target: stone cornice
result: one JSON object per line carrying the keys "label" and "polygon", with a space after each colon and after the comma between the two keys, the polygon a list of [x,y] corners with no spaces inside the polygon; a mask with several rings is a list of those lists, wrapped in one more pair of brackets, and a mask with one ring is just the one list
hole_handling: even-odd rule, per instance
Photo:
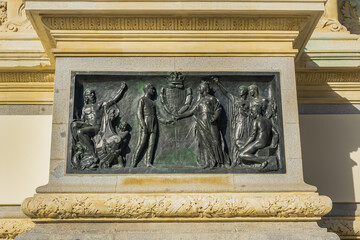
{"label": "stone cornice", "polygon": [[314,72],[296,72],[296,81],[298,86],[306,85],[310,86],[317,85],[321,85],[326,84],[330,82],[359,82],[360,84],[360,72],[333,72],[318,71]]}
{"label": "stone cornice", "polygon": [[[171,1],[149,1],[145,2],[131,1],[116,2],[110,1],[60,1],[48,1],[26,0],[26,6],[29,16],[47,51],[52,59],[57,56],[286,56],[295,57],[303,49],[323,10],[323,1],[279,1],[275,3],[261,1],[221,1],[201,2],[181,1],[175,4]],[[153,31],[151,36],[148,31]]]}
{"label": "stone cornice", "polygon": [[0,72],[0,104],[52,104],[53,100],[54,76],[54,72]]}
{"label": "stone cornice", "polygon": [[304,104],[360,104],[360,72],[297,72],[296,75],[297,87],[298,99],[299,103]]}

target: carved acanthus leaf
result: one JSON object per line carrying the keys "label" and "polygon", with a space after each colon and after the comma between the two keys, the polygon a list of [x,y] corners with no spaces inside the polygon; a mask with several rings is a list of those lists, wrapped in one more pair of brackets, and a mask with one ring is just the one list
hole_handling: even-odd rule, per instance
{"label": "carved acanthus leaf", "polygon": [[7,21],[7,2],[3,1],[0,1],[0,26],[5,22]]}
{"label": "carved acanthus leaf", "polygon": [[331,207],[331,200],[327,197],[318,195],[314,193],[275,193],[271,195],[261,194],[211,193],[213,194],[102,194],[39,194],[25,200],[22,205],[22,209],[25,214],[32,218],[68,219],[85,218],[102,218],[147,219],[152,218],[153,220],[167,218],[172,219],[186,218],[200,221],[203,219],[211,220],[230,218],[263,217],[272,217],[284,219],[295,217],[319,217],[324,215],[330,211]]}
{"label": "carved acanthus leaf", "polygon": [[358,34],[360,34],[360,1],[354,0],[345,0],[343,3],[341,10],[342,15],[343,23],[351,33]]}
{"label": "carved acanthus leaf", "polygon": [[31,229],[36,225],[29,219],[23,218],[25,219],[0,219],[0,239],[14,239],[17,235],[22,234]]}

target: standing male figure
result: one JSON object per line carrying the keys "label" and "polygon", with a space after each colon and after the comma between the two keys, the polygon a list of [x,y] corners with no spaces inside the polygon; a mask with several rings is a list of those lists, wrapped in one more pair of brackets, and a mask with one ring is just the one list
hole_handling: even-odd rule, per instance
{"label": "standing male figure", "polygon": [[141,159],[141,156],[144,150],[146,150],[145,157],[145,162],[147,167],[152,167],[154,155],[155,148],[155,144],[157,139],[158,129],[158,120],[162,123],[166,124],[170,124],[174,122],[173,120],[166,120],[157,115],[156,110],[156,106],[153,100],[156,95],[156,90],[154,86],[150,83],[146,83],[143,88],[144,92],[144,96],[141,97],[138,103],[137,116],[139,122],[140,128],[140,135],[138,143],[135,154],[132,161],[132,167],[135,168]]}

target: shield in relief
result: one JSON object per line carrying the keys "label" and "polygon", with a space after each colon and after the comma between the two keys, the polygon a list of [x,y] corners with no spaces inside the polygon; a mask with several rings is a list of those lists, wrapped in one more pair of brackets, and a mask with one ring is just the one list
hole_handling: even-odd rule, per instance
{"label": "shield in relief", "polygon": [[165,111],[171,115],[175,116],[184,113],[190,107],[192,100],[192,92],[191,88],[184,89],[184,77],[181,73],[177,72],[172,72],[168,78],[168,86],[161,89],[160,100],[163,105]]}

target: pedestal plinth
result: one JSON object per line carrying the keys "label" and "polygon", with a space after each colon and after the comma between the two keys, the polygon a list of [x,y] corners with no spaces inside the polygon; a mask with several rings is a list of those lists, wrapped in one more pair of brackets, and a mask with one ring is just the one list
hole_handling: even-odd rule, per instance
{"label": "pedestal plinth", "polygon": [[[35,229],[16,239],[233,239],[339,239],[336,235],[318,227],[315,222],[331,210],[331,199],[316,194],[316,188],[305,184],[303,180],[296,93],[294,61],[306,42],[323,10],[323,2],[249,3],[241,2],[153,2],[149,3],[102,1],[56,1],[50,2],[27,0],[27,7],[29,15],[44,44],[56,63],[50,183],[37,189],[37,194],[23,202],[22,209],[36,224]],[[90,138],[92,146],[85,144],[84,136]],[[249,94],[242,99],[240,88]],[[93,120],[100,119],[95,132]],[[125,143],[124,139],[129,133],[131,138]],[[104,110],[99,118],[97,109]],[[88,126],[95,134],[85,131]],[[158,98],[152,96],[157,88]],[[136,153],[143,150],[143,156]]]}

